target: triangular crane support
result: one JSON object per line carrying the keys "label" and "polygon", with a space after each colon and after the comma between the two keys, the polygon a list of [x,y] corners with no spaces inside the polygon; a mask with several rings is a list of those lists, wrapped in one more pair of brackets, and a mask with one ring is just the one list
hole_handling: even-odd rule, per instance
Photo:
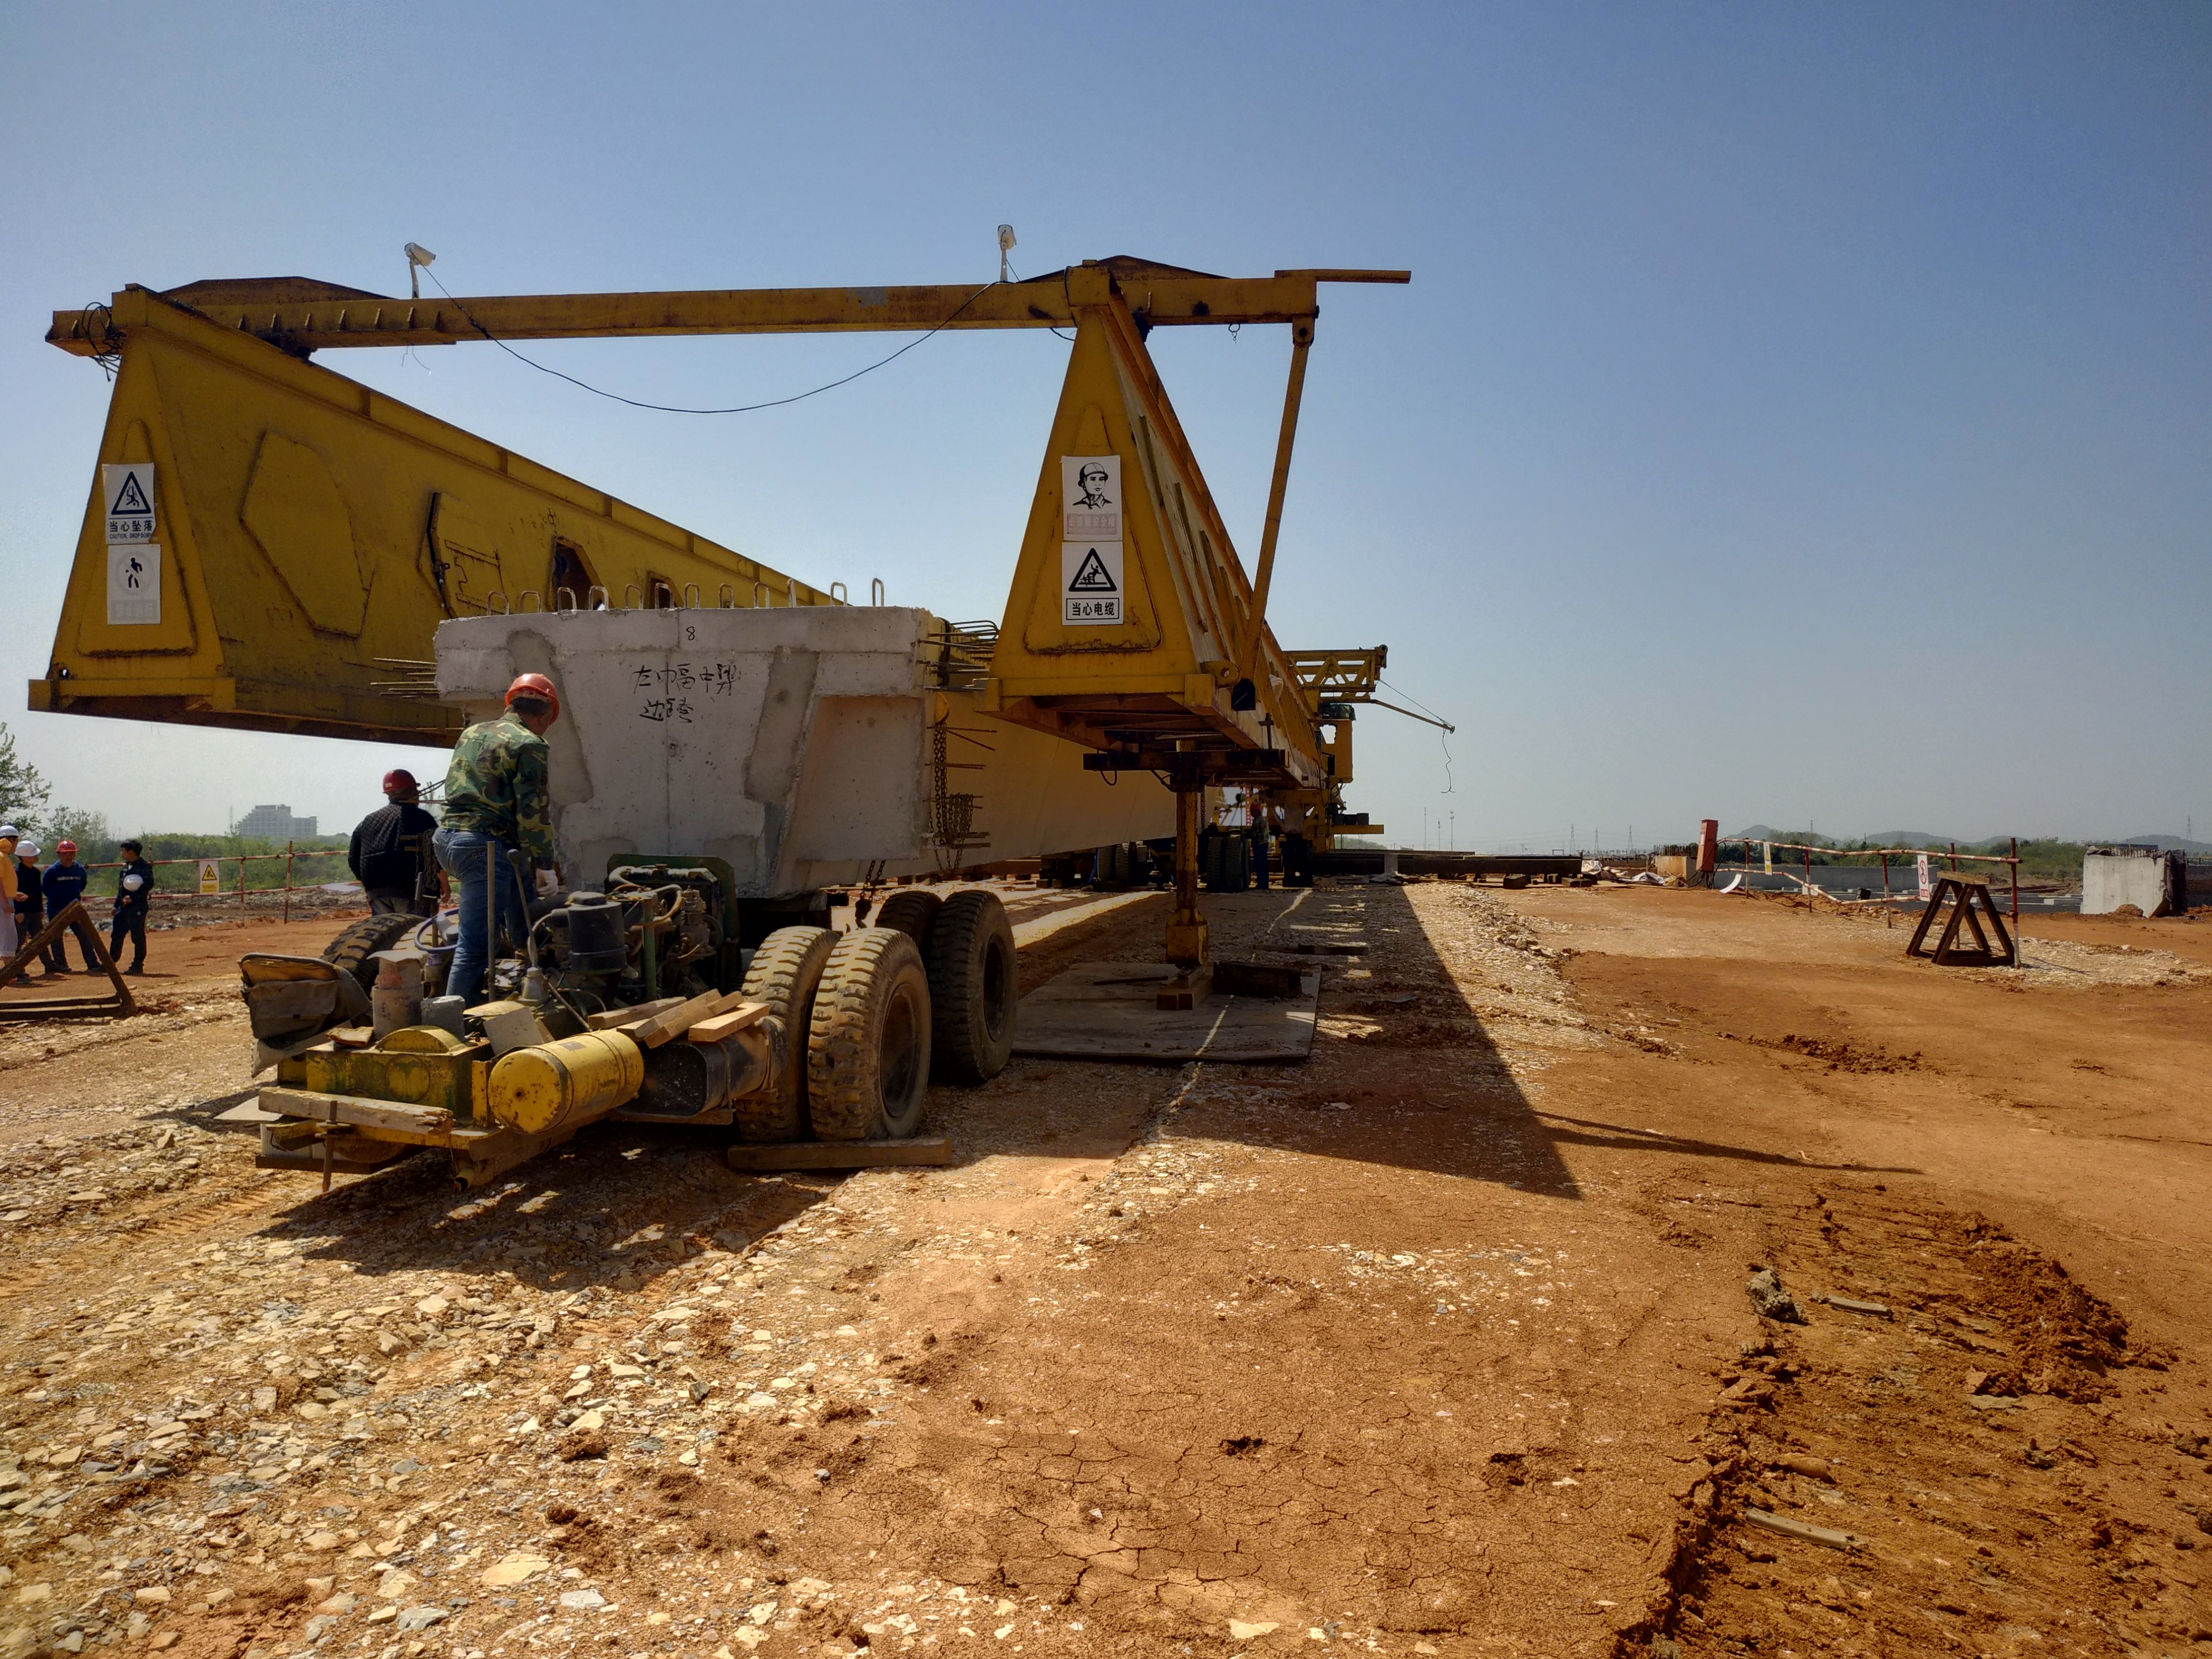
{"label": "triangular crane support", "polygon": [[28,1000],[0,1001],[0,1022],[76,1018],[121,1018],[136,1014],[135,1002],[81,899],[66,906],[4,964],[0,964],[0,989],[13,982],[20,971],[39,961],[46,947],[68,932],[74,932],[88,958],[107,975],[112,987],[112,995],[93,998],[43,998]]}
{"label": "triangular crane support", "polygon": [[[1969,877],[1945,876],[1938,878],[1907,948],[1908,957],[1925,957],[1939,965],[1981,966],[2019,966],[2018,944],[2007,927],[1986,881]],[[1927,937],[1948,905],[1949,914],[1933,950],[1923,949]],[[1970,948],[1960,944],[1962,932],[1972,933],[1973,944]],[[1984,931],[1981,917],[1986,917],[1989,931]]]}

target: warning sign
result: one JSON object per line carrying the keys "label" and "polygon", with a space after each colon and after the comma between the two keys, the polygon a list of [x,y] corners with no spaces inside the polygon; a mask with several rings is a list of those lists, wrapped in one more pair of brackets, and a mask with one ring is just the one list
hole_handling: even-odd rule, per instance
{"label": "warning sign", "polygon": [[157,624],[161,622],[161,550],[158,545],[125,544],[108,546],[107,622],[112,625]]}
{"label": "warning sign", "polygon": [[198,860],[198,891],[201,896],[219,896],[222,891],[220,865],[217,860],[208,859]]}
{"label": "warning sign", "polygon": [[1917,876],[1919,898],[1923,901],[1929,900],[1933,895],[1934,878],[1929,854],[1923,851],[1917,857]]}
{"label": "warning sign", "polygon": [[1111,455],[1062,458],[1063,541],[1116,541],[1122,539],[1121,495],[1120,483],[1121,457]]}
{"label": "warning sign", "polygon": [[1063,621],[1065,624],[1091,626],[1121,626],[1125,620],[1122,606],[1124,564],[1122,543],[1116,541],[1074,541],[1063,544]]}
{"label": "warning sign", "polygon": [[106,540],[112,545],[151,542],[156,531],[154,496],[155,467],[151,462],[103,465],[102,474],[106,525]]}

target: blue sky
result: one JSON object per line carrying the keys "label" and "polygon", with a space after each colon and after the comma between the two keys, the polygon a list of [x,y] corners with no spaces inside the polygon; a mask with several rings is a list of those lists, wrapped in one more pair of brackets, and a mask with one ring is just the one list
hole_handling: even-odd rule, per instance
{"label": "blue sky", "polygon": [[[186,731],[22,713],[22,684],[45,665],[106,403],[98,369],[40,343],[47,313],[136,283],[286,273],[404,292],[403,240],[427,244],[455,293],[986,280],[1007,220],[1023,274],[1119,252],[1231,274],[1328,264],[1412,267],[1412,287],[1326,289],[1283,532],[1272,621],[1287,645],[1389,644],[1393,683],[1455,720],[1449,787],[1437,733],[1381,714],[1362,721],[1355,805],[1417,842],[1425,812],[1468,845],[1686,838],[1699,817],[1856,830],[2107,835],[2212,823],[2212,9],[2175,5],[1228,7],[695,7],[68,8],[0,4],[0,714],[64,799],[133,827],[209,828],[261,799],[349,824],[392,755],[362,744]],[[565,388],[489,349],[325,354],[332,367],[817,583],[884,577],[895,598],[961,618],[999,614],[1065,359],[1060,342],[1030,333],[940,337],[853,386],[786,410],[712,420],[644,414]],[[1282,330],[1163,331],[1153,349],[1243,552],[1255,554],[1288,344]],[[881,354],[877,337],[565,343],[544,359],[641,398],[727,404],[804,389]]]}

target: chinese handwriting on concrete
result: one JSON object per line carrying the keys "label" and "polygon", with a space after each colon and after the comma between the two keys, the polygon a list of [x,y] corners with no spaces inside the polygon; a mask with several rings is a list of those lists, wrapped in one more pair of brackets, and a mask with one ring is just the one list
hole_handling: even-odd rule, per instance
{"label": "chinese handwriting on concrete", "polygon": [[692,722],[695,714],[694,697],[715,698],[731,696],[737,680],[733,665],[727,662],[677,661],[659,665],[635,663],[630,671],[634,689],[642,694],[637,711],[640,718],[656,722]]}

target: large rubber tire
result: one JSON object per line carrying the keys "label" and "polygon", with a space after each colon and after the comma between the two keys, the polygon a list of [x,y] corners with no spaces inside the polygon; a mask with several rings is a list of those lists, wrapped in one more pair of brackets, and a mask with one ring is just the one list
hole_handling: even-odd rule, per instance
{"label": "large rubber tire", "polygon": [[1243,835],[1223,837],[1221,864],[1224,879],[1223,890],[1232,893],[1248,891],[1251,884],[1250,841]]}
{"label": "large rubber tire", "polygon": [[800,926],[776,929],[760,945],[744,976],[740,994],[749,1000],[764,1004],[783,1030],[781,1074],[775,1095],[743,1098],[733,1103],[733,1117],[739,1140],[755,1144],[779,1144],[808,1138],[807,1033],[820,982],[838,936],[825,928]]}
{"label": "large rubber tire", "polygon": [[931,928],[944,902],[937,893],[925,889],[904,889],[890,893],[872,914],[867,926],[896,928],[908,934],[919,950],[927,955]]}
{"label": "large rubber tire", "polygon": [[816,995],[806,1049],[808,1102],[814,1133],[819,1139],[848,1141],[909,1137],[920,1124],[929,1076],[932,1042],[930,988],[921,955],[909,936],[896,928],[864,927],[839,937]]}
{"label": "large rubber tire", "polygon": [[933,1074],[938,1080],[968,1085],[987,1082],[1004,1069],[1012,1055],[1019,993],[1018,957],[1012,926],[996,894],[972,889],[957,893],[945,902],[932,933],[927,963],[933,1011]]}
{"label": "large rubber tire", "polygon": [[373,990],[378,973],[377,964],[371,959],[374,954],[401,943],[425,921],[425,918],[408,914],[384,914],[361,918],[348,926],[321,951],[321,959],[351,973],[364,991]]}

